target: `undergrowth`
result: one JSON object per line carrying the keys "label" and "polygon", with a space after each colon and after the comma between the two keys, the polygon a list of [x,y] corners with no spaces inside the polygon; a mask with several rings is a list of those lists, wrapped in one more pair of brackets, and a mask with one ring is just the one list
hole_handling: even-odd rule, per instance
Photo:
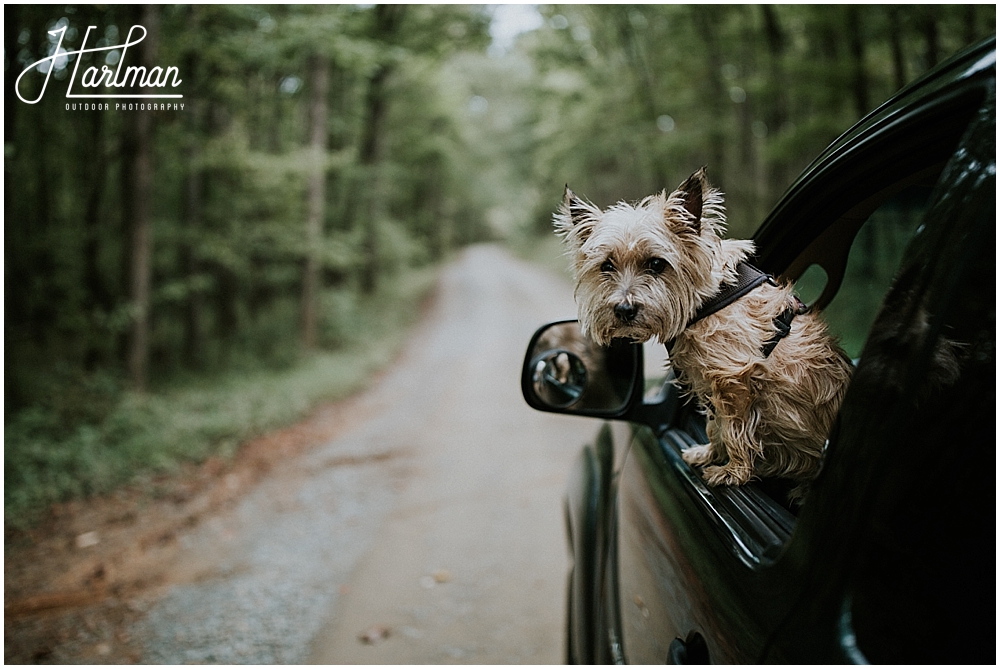
{"label": "undergrowth", "polygon": [[231,458],[243,441],[300,419],[320,402],[343,398],[359,391],[376,372],[395,358],[433,285],[437,272],[429,269],[399,275],[397,284],[385,288],[376,297],[362,300],[348,293],[331,293],[324,297],[328,315],[323,338],[330,350],[300,355],[283,369],[242,365],[225,373],[195,377],[143,395],[125,392],[95,394],[93,402],[109,405],[98,416],[77,415],[71,421],[51,407],[32,407],[7,417],[4,438],[4,514],[7,527],[29,527],[39,519],[41,512],[53,503],[111,491],[120,486],[162,473],[176,471],[182,463],[202,461],[211,456]]}

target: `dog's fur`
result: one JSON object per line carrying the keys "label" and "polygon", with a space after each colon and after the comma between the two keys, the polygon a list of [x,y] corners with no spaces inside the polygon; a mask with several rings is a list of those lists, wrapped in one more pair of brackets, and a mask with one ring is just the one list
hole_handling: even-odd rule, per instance
{"label": "dog's fur", "polygon": [[802,482],[798,496],[819,471],[824,445],[853,368],[848,357],[828,333],[825,323],[812,311],[794,317],[789,334],[764,358],[761,347],[775,335],[774,319],[795,302],[790,285],[763,284],[735,302],[687,327],[697,310],[725,284],[735,283],[738,262],[749,257],[754,251],[752,240],[721,240],[726,221],[722,194],[708,185],[703,167],[668,195],[665,190],[634,205],[620,203],[603,211],[566,189],[562,206],[554,218],[554,225],[568,247],[576,280],[575,294],[583,330],[597,343],[608,344],[612,338],[674,342],[669,358],[681,383],[696,396],[706,413],[709,443],[686,450],[682,456],[690,464],[704,467],[704,477],[710,485],[742,485],[757,477],[780,477]]}

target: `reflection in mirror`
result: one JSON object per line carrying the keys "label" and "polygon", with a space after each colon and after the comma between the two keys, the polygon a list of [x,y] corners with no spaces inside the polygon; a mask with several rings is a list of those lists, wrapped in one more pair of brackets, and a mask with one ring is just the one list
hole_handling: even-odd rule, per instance
{"label": "reflection in mirror", "polygon": [[568,351],[556,349],[547,351],[536,358],[534,366],[533,384],[538,397],[554,408],[565,408],[571,406],[580,400],[587,385],[587,372],[583,362],[575,355]]}
{"label": "reflection in mirror", "polygon": [[600,347],[584,337],[577,321],[552,324],[540,334],[531,352],[529,371],[532,391],[540,402],[553,409],[612,412],[624,409],[629,401],[634,378],[634,350],[625,342],[615,342],[609,347]]}

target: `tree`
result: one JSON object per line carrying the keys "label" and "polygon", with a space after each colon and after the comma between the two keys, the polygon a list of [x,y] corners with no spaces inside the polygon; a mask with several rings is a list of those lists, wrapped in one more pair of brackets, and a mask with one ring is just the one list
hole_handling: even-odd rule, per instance
{"label": "tree", "polygon": [[[127,365],[130,382],[136,391],[145,392],[147,385],[149,349],[151,260],[153,239],[151,213],[153,174],[153,118],[151,114],[138,113],[129,116],[123,147],[123,216],[129,247],[129,254],[126,261],[127,282],[132,312],[132,322],[128,340]],[[139,61],[148,71],[156,65],[159,34],[159,8],[153,4],[142,7],[137,22],[146,28],[147,34],[139,49]]]}
{"label": "tree", "polygon": [[384,125],[386,113],[387,97],[386,89],[387,81],[394,68],[392,47],[406,11],[405,5],[375,5],[372,36],[380,45],[385,54],[376,65],[367,82],[364,121],[360,144],[359,161],[365,192],[362,198],[363,255],[361,263],[361,291],[368,295],[374,293],[377,285],[379,254],[378,243],[378,220],[382,210],[381,185],[379,163],[385,130]]}
{"label": "tree", "polygon": [[327,135],[327,98],[329,94],[329,65],[326,57],[315,53],[310,60],[310,81],[311,85],[309,115],[310,140],[309,147],[310,171],[309,175],[306,232],[306,256],[303,280],[302,314],[303,330],[302,338],[304,347],[308,349],[316,348],[318,336],[318,294],[320,286],[320,257],[324,213],[326,176],[324,167],[326,155]]}

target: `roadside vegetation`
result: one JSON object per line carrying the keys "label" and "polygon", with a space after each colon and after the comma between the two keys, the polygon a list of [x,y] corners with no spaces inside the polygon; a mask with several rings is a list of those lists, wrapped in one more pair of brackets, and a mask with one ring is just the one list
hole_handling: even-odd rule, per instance
{"label": "roadside vegetation", "polygon": [[140,483],[155,475],[174,472],[185,462],[199,462],[211,456],[233,458],[242,442],[299,420],[319,404],[345,398],[363,389],[375,374],[397,358],[406,337],[432,293],[436,274],[432,269],[406,273],[382,288],[371,309],[355,304],[347,307],[350,326],[337,348],[300,354],[278,365],[265,366],[249,359],[215,375],[193,375],[142,395],[121,388],[113,377],[88,378],[89,386],[53,388],[53,404],[24,409],[5,425],[5,521],[8,527],[28,527],[38,519],[40,511],[54,502],[111,491],[125,483]]}

